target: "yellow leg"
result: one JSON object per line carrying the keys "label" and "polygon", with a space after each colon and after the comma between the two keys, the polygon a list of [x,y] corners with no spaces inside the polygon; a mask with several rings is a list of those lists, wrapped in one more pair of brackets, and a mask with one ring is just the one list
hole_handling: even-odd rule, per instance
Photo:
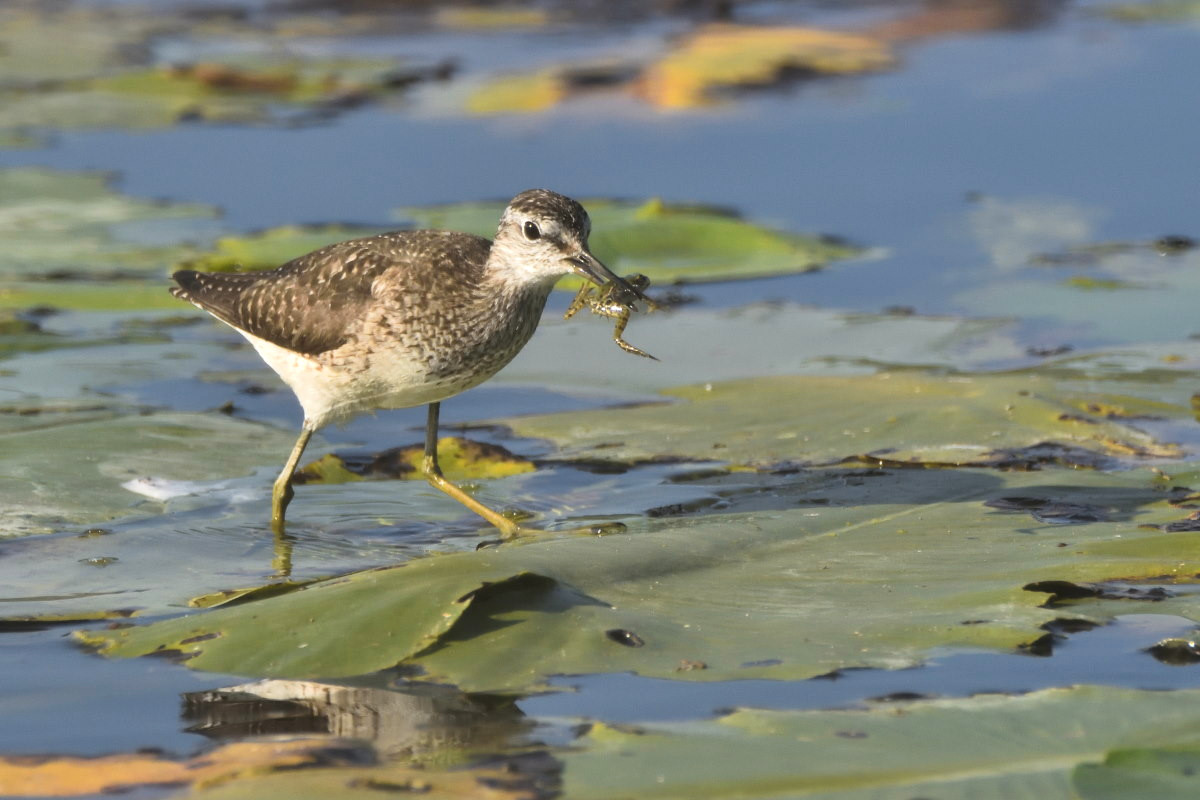
{"label": "yellow leg", "polygon": [[440,403],[429,403],[426,431],[424,458],[424,468],[426,477],[430,484],[455,499],[499,529],[504,539],[513,538],[520,533],[520,526],[471,497],[467,493],[444,477],[438,464],[437,455]]}
{"label": "yellow leg", "polygon": [[312,429],[306,420],[292,451],[282,471],[274,483],[272,497],[272,517],[271,522],[273,531],[279,536],[283,536],[285,512],[288,505],[294,495],[292,484],[293,476],[298,463],[313,433]]}

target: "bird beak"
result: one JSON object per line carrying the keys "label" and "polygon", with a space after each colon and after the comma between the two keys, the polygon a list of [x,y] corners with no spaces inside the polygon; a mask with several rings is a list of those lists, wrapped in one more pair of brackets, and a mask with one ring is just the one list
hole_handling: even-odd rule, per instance
{"label": "bird beak", "polygon": [[600,286],[607,284],[613,284],[615,288],[611,297],[620,303],[632,306],[637,299],[647,300],[643,293],[637,290],[610,270],[601,262],[584,248],[579,253],[567,259],[574,273]]}

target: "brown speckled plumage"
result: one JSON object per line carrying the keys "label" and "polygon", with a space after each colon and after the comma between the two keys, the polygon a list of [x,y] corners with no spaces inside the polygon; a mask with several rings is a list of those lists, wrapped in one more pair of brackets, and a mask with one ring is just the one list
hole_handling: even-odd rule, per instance
{"label": "brown speckled plumage", "polygon": [[640,295],[610,272],[587,251],[590,220],[580,203],[547,190],[531,190],[514,197],[502,215],[495,240],[447,231],[400,231],[326,246],[269,271],[238,273],[175,272],[173,294],[200,307],[240,332],[295,392],[305,412],[304,431],[276,486],[274,518],[280,525],[290,492],[291,473],[311,432],[330,422],[342,421],[368,410],[430,404],[430,426],[436,430],[437,402],[485,381],[512,360],[534,333],[550,291],[559,278],[573,271],[599,284],[616,283],[616,296],[631,301]]}

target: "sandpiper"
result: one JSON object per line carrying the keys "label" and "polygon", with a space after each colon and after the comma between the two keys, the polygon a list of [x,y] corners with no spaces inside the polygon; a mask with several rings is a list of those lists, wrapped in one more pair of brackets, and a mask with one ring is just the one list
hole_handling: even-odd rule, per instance
{"label": "sandpiper", "polygon": [[482,383],[511,361],[534,333],[550,292],[560,278],[572,272],[600,286],[611,285],[606,297],[631,307],[646,296],[610,271],[589,250],[590,219],[577,201],[542,188],[518,193],[503,212],[494,241],[461,232],[425,230],[392,232],[326,246],[269,271],[230,273],[175,272],[172,294],[201,308],[238,331],[295,393],[305,413],[300,435],[272,489],[272,527],[281,534],[296,466],[314,431],[331,422],[343,422],[363,412],[428,404],[423,467],[429,482],[487,520],[506,537],[518,534],[518,525],[473,498],[443,476],[436,460],[440,401]]}

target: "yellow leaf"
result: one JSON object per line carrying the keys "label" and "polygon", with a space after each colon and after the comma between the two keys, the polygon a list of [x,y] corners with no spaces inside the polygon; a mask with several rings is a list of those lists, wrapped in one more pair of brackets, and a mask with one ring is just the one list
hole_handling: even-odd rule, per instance
{"label": "yellow leaf", "polygon": [[683,41],[679,47],[647,68],[637,82],[636,94],[657,107],[670,109],[692,108],[712,103],[711,90],[721,87],[764,85],[775,83],[789,71],[807,71],[824,74],[849,74],[882,69],[893,65],[895,58],[885,43],[867,36],[801,27],[765,27],[713,24],[703,27]]}

